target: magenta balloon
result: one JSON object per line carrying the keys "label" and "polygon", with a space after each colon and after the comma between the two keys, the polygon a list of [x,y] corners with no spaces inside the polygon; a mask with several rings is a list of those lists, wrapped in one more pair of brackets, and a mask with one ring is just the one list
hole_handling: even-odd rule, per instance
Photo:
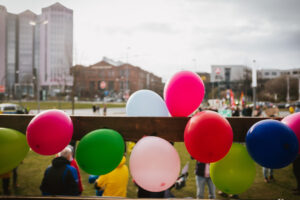
{"label": "magenta balloon", "polygon": [[31,121],[28,126],[26,135],[28,143],[32,150],[39,154],[44,155],[52,155],[57,153],[64,149],[70,142],[73,134],[73,126],[71,118],[64,112],[59,110],[48,110],[40,113],[35,116]]}
{"label": "magenta balloon", "polygon": [[298,154],[300,154],[300,113],[298,113],[300,112],[289,115],[288,116],[283,118],[282,121],[285,124],[292,129],[296,136],[298,140],[299,146]]}
{"label": "magenta balloon", "polygon": [[193,72],[187,71],[181,71],[172,76],[166,85],[164,89],[164,95],[165,101],[171,115],[174,116],[182,116],[186,117],[193,113],[200,105],[204,97],[205,91],[204,85],[202,80],[199,75]]}
{"label": "magenta balloon", "polygon": [[130,158],[130,171],[132,176],[134,180],[139,186],[148,191],[154,192],[158,192],[163,191],[169,188],[174,184],[178,177],[180,170],[180,159],[178,154],[174,147],[167,141],[161,138],[152,136],[147,136],[138,141],[132,151]]}

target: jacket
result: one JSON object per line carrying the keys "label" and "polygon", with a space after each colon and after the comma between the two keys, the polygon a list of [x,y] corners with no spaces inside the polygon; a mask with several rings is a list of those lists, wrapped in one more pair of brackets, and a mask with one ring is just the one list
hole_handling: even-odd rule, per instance
{"label": "jacket", "polygon": [[79,168],[76,160],[74,158],[70,163],[71,166],[75,168],[77,172],[78,180],[79,191],[81,194],[83,190],[82,181],[81,183],[81,178]]}
{"label": "jacket", "polygon": [[48,167],[45,172],[44,175],[40,188],[40,191],[41,189],[43,195],[78,195],[79,193],[78,181],[77,172],[75,168],[71,166],[70,167],[70,163],[66,158],[62,157],[57,157],[52,160],[52,166]]}
{"label": "jacket", "polygon": [[126,197],[127,193],[127,188],[129,176],[128,168],[126,164],[125,165],[126,159],[124,156],[118,167],[109,173],[104,175],[101,175],[96,181],[96,185],[102,189],[104,189],[104,191],[103,196],[120,197]]}

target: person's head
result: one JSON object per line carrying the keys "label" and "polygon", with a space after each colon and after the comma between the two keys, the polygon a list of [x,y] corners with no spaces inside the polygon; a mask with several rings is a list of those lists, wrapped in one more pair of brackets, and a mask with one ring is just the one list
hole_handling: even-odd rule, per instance
{"label": "person's head", "polygon": [[72,153],[72,149],[69,144],[67,147],[60,152],[58,154],[59,157],[63,157],[70,161],[72,161],[73,158]]}

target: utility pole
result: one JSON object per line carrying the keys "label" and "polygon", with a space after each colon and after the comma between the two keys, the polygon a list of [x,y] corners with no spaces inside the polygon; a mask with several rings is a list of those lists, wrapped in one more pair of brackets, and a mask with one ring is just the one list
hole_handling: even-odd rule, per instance
{"label": "utility pole", "polygon": [[253,104],[255,110],[256,107],[256,94],[257,80],[257,76],[256,65],[255,67],[256,60],[253,60],[252,73],[252,79],[253,95]]}
{"label": "utility pole", "polygon": [[298,101],[300,101],[300,77],[298,77]]}
{"label": "utility pole", "polygon": [[[36,44],[35,37],[36,27],[38,24],[42,24],[46,26],[47,26],[48,22],[47,20],[43,20],[45,21],[33,22],[35,21],[30,21],[29,24],[30,25],[33,27],[33,42],[32,59],[33,69],[35,69],[35,42]],[[35,73],[36,89],[36,93],[37,107],[37,111],[39,114],[40,110],[40,94],[39,77],[40,73],[39,72],[39,67],[36,67]]]}
{"label": "utility pole", "polygon": [[286,100],[288,104],[290,101],[290,96],[289,92],[290,88],[290,82],[288,74],[287,77],[287,95]]}

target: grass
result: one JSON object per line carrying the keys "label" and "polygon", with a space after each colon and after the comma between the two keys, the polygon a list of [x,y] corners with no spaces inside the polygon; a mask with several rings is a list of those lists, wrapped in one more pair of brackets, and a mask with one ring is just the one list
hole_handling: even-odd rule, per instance
{"label": "grass", "polygon": [[[291,165],[285,168],[274,171],[275,182],[269,183],[264,183],[261,167],[257,165],[257,171],[255,181],[251,187],[245,192],[239,195],[241,199],[289,199],[294,200],[299,199],[299,196],[294,196],[290,190],[296,186],[296,182],[293,174]],[[39,188],[43,175],[45,169],[51,162],[54,156],[42,156],[30,151],[18,169],[18,182],[20,186],[16,191],[12,190],[12,193],[17,195],[36,196],[41,194]],[[191,160],[185,148],[184,143],[175,143],[175,147],[178,151],[181,159],[182,168],[188,161],[190,162],[189,175],[186,186],[180,190],[171,189],[172,191],[177,198],[190,197],[195,198],[196,194],[195,175],[194,176],[195,161]],[[95,192],[93,185],[88,183],[88,174],[82,171],[81,172],[82,182],[84,186],[84,190],[82,196],[94,196]],[[130,177],[127,196],[131,198],[136,198],[136,189]],[[206,187],[205,197],[207,197],[208,192]],[[223,197],[217,195],[217,198],[223,199]],[[0,195],[2,192],[2,187],[0,187]],[[129,157],[127,157],[127,166],[128,164]]]}
{"label": "grass", "polygon": [[[55,109],[53,108],[60,109],[72,109],[72,103],[67,101],[41,101],[40,104],[40,109]],[[29,109],[37,109],[37,102],[33,101],[27,101],[21,102],[17,101],[13,101],[13,103],[20,104],[20,105]],[[75,109],[92,109],[92,107],[94,103],[89,102],[85,103],[76,102],[75,105]],[[107,107],[109,108],[120,107],[125,107],[126,104],[124,103],[107,103]],[[95,103],[95,105],[99,105],[102,107],[103,107],[103,103]]]}

